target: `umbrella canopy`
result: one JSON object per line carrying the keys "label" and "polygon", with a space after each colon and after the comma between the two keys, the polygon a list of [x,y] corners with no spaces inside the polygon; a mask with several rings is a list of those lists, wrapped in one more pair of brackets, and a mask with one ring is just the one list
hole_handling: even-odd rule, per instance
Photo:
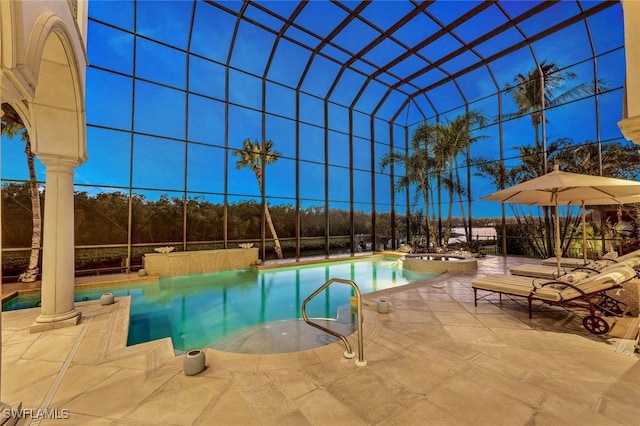
{"label": "umbrella canopy", "polygon": [[556,164],[553,171],[541,176],[499,191],[481,198],[481,200],[486,200],[538,206],[555,206],[556,245],[555,250],[559,274],[561,270],[561,257],[562,253],[560,241],[560,225],[558,211],[558,205],[577,205],[582,207],[586,204],[594,205],[599,204],[624,204],[629,199],[633,199],[640,194],[640,182],[621,179],[573,173],[560,171]]}
{"label": "umbrella canopy", "polygon": [[586,202],[585,201],[585,205],[590,206],[600,206],[619,205],[623,205],[636,204],[640,203],[640,195],[633,195],[631,196],[616,197],[613,199],[609,198],[605,198],[591,199]]}
{"label": "umbrella canopy", "polygon": [[[617,200],[623,197],[629,197],[631,201],[636,196],[640,195],[640,182],[613,178],[573,173],[560,171],[556,164],[553,171],[541,176],[510,187],[481,198],[485,200],[543,206],[568,205],[580,205],[584,202],[591,205],[602,204],[622,204],[628,200]],[[590,199],[597,202],[591,204]]]}

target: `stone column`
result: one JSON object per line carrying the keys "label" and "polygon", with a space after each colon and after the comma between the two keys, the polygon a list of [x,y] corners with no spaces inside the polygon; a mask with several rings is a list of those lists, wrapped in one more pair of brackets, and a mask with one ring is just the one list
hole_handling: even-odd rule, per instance
{"label": "stone column", "polygon": [[618,124],[625,138],[635,143],[640,145],[640,33],[640,3],[639,1],[622,0],[624,20],[626,71],[625,92],[623,110],[623,119]]}
{"label": "stone column", "polygon": [[51,155],[46,155],[38,157],[46,166],[46,183],[44,217],[41,299],[41,312],[36,321],[31,327],[32,332],[61,327],[75,325],[80,321],[81,315],[74,307],[75,276],[74,229],[74,197],[73,182],[74,168],[80,163],[71,159],[63,158]]}
{"label": "stone column", "polygon": [[[10,418],[6,418],[2,415],[8,411],[5,410],[14,410],[13,412],[19,411],[22,407],[22,402],[13,403],[10,405],[1,401],[0,398],[0,423],[4,426],[16,425],[19,419],[15,415],[11,415]],[[0,227],[0,301],[3,292],[2,289],[2,236],[1,225]],[[1,71],[0,74],[0,105],[5,97],[2,89],[6,90]],[[1,320],[2,316],[0,313],[0,341],[2,343],[2,322]],[[0,343],[0,366],[2,358],[2,344]],[[0,118],[5,114],[0,107]],[[0,209],[0,225],[2,222],[1,208]],[[1,370],[1,366],[0,369],[0,383],[2,377]],[[1,164],[0,166],[0,178],[2,175]],[[0,186],[0,200],[2,191]],[[0,153],[0,159],[1,157],[1,151]]]}

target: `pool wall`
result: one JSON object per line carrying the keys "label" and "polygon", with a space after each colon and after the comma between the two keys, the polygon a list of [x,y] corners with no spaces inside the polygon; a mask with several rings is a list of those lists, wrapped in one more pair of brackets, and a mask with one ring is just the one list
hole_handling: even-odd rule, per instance
{"label": "pool wall", "polygon": [[209,272],[215,272],[225,270],[248,268],[256,264],[258,257],[258,248],[240,248],[234,249],[177,252],[163,253],[155,253],[145,254],[144,261],[144,268],[148,274],[156,274],[162,276],[177,276]]}

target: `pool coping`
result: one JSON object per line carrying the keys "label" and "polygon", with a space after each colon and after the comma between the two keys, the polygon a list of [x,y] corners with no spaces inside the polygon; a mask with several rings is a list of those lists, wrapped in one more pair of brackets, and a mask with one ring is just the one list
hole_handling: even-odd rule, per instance
{"label": "pool coping", "polygon": [[[143,284],[151,284],[156,283],[160,280],[160,275],[150,275],[140,276],[132,274],[114,274],[113,277],[117,276],[126,275],[126,277],[118,278],[113,278],[102,281],[98,281],[102,276],[98,276],[82,277],[76,278],[75,289],[94,288],[114,286],[119,286]],[[11,284],[2,284],[2,304],[16,297],[23,296],[27,296],[41,293],[41,282],[37,282],[34,286],[22,289],[13,287],[22,285],[21,283]],[[5,293],[5,289],[8,285],[11,289]]]}

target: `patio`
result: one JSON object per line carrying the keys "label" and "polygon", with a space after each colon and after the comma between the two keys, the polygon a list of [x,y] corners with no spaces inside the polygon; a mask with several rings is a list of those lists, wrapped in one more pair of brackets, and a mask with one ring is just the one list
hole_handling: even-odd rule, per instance
{"label": "patio", "polygon": [[[39,313],[38,309],[2,313],[2,399],[8,403],[21,402],[27,416],[18,424],[28,424],[39,408],[69,419],[60,420],[42,419],[39,424],[153,424],[176,425],[205,424],[271,425],[292,424],[330,425],[343,424],[518,425],[545,424],[624,425],[635,424],[640,416],[640,365],[624,336],[634,318],[625,318],[614,325],[610,334],[600,337],[584,331],[579,318],[563,311],[536,313],[531,321],[523,308],[505,299],[502,306],[481,301],[475,308],[470,282],[475,276],[508,271],[508,267],[533,261],[525,258],[487,257],[478,261],[478,272],[463,274],[447,274],[435,280],[365,296],[365,368],[343,358],[343,346],[339,343],[303,351],[272,355],[235,354],[206,349],[206,369],[197,376],[184,376],[181,356],[175,356],[169,338],[126,348],[128,299],[119,299],[114,305],[102,306],[97,302],[76,303],[84,318],[79,326],[29,334],[29,327]],[[377,314],[374,303],[382,296],[391,302],[390,314]]]}

